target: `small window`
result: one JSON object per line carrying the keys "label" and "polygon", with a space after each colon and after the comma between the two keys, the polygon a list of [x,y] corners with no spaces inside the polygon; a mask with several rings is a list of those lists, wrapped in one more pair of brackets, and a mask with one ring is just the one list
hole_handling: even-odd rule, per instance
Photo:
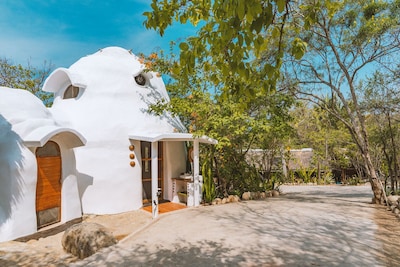
{"label": "small window", "polygon": [[79,87],[73,86],[74,85],[69,85],[66,90],[65,90],[63,99],[67,99],[76,98],[78,96],[79,92]]}
{"label": "small window", "polygon": [[140,74],[134,77],[136,83],[141,86],[145,86],[147,84],[147,80],[145,76],[146,75]]}
{"label": "small window", "polygon": [[60,156],[60,149],[57,143],[56,143],[52,141],[49,141],[42,147],[37,148],[36,152],[36,156],[39,157],[53,157]]}

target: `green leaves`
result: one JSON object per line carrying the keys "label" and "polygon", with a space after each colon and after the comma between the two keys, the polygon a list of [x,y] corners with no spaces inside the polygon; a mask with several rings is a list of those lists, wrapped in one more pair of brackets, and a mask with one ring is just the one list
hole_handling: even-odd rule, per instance
{"label": "green leaves", "polygon": [[286,0],[277,0],[276,3],[278,8],[278,12],[283,12],[285,9],[286,4]]}
{"label": "green leaves", "polygon": [[10,60],[3,58],[5,59],[0,59],[0,86],[22,89],[29,91],[35,95],[42,100],[45,105],[50,106],[52,102],[52,94],[42,91],[41,88],[43,84],[45,79],[50,73],[52,66],[46,63],[45,62],[42,69],[38,69],[31,66],[24,67],[21,65],[14,65]]}
{"label": "green leaves", "polygon": [[[278,25],[284,22],[284,14],[287,4],[286,0],[234,0],[230,1],[220,0],[195,0],[191,1],[179,0],[159,1],[153,0],[151,5],[152,11],[143,14],[146,18],[144,25],[149,29],[156,29],[162,35],[165,29],[171,25],[173,21],[184,23],[190,22],[193,26],[201,22],[197,36],[191,37],[180,45],[180,63],[182,70],[189,76],[197,67],[202,65],[204,61],[211,61],[218,75],[210,74],[215,85],[223,84],[227,85],[232,83],[234,79],[248,79],[251,73],[245,63],[258,59],[268,47],[269,43],[266,37],[271,24]],[[246,93],[241,87],[221,86],[230,93],[238,94]],[[267,77],[277,77],[276,72],[280,64],[270,64],[275,67]],[[277,58],[282,57],[282,52],[272,55]],[[301,46],[296,50],[296,54],[300,54]],[[275,81],[271,81],[271,85],[275,85]]]}
{"label": "green leaves", "polygon": [[303,41],[299,38],[294,38],[293,42],[292,43],[292,54],[295,58],[296,60],[300,60],[306,52],[307,50],[307,43]]}

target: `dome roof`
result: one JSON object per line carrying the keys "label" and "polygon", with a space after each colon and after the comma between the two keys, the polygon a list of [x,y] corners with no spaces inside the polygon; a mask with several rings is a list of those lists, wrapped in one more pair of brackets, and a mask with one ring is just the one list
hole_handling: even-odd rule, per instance
{"label": "dome roof", "polygon": [[[128,135],[129,132],[165,132],[184,131],[182,124],[177,118],[165,113],[160,116],[148,113],[150,105],[160,100],[168,103],[169,99],[165,86],[161,77],[155,73],[147,71],[142,61],[128,50],[118,47],[109,47],[100,50],[93,54],[81,58],[67,69],[63,68],[58,69],[49,76],[45,83],[44,90],[54,92],[55,97],[51,112],[60,121],[70,122],[71,126],[81,132],[89,139],[93,138],[97,140],[111,139]],[[76,91],[73,97],[66,97],[66,93],[71,86],[76,86]]]}

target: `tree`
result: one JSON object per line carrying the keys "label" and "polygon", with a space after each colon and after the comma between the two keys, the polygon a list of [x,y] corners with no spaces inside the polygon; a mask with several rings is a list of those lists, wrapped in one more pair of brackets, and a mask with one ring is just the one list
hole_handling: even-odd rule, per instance
{"label": "tree", "polygon": [[[286,57],[283,65],[286,73],[295,82],[298,95],[315,103],[341,121],[349,131],[364,161],[364,170],[370,181],[376,202],[383,202],[385,197],[372,160],[366,124],[366,114],[360,104],[365,87],[360,81],[371,73],[374,67],[378,67],[388,70],[393,70],[396,66],[389,59],[398,57],[400,49],[399,40],[399,26],[400,2],[396,0],[391,2],[378,1],[374,2],[361,0],[355,1],[312,1],[308,0],[299,5],[292,3],[292,15],[285,28],[288,39],[296,40],[307,44],[307,52],[302,58]],[[329,95],[328,99],[322,96]],[[333,101],[325,101],[329,99]]]}
{"label": "tree", "polygon": [[379,165],[381,173],[386,173],[390,180],[391,191],[394,192],[398,189],[399,165],[398,161],[399,141],[399,111],[398,104],[400,100],[400,93],[398,89],[400,81],[399,80],[398,73],[392,73],[384,75],[378,70],[368,81],[364,98],[362,104],[364,108],[369,114],[368,120],[371,126],[371,142],[378,146],[386,164],[383,164],[383,162]]}
{"label": "tree", "polygon": [[3,58],[0,61],[0,86],[28,90],[42,100],[46,106],[50,106],[52,102],[52,94],[42,91],[41,88],[46,78],[51,71],[51,64],[44,63],[41,69],[33,67],[29,64],[26,68],[19,64],[15,66],[9,59]]}
{"label": "tree", "polygon": [[[153,54],[143,60],[147,68],[160,71],[163,75],[168,75],[167,88],[170,98],[170,102],[159,102],[152,106],[150,112],[161,114],[166,110],[175,115],[179,116],[185,127],[192,133],[196,135],[201,135],[205,134],[219,141],[214,154],[215,177],[217,177],[218,183],[217,188],[220,195],[235,194],[240,194],[246,191],[259,191],[264,189],[265,181],[259,174],[257,168],[246,160],[249,150],[254,147],[268,149],[282,146],[276,144],[291,132],[288,123],[290,119],[288,112],[293,102],[291,95],[279,90],[267,94],[257,93],[257,97],[254,99],[248,95],[243,95],[239,100],[237,96],[215,93],[215,88],[208,78],[219,71],[211,70],[206,73],[200,65],[190,76],[180,66],[173,54],[167,57],[160,51],[159,55]],[[261,79],[250,82],[237,76],[236,78],[223,86],[227,87],[232,86],[252,88],[255,92]],[[258,64],[254,61],[250,66],[255,74]]]}
{"label": "tree", "polygon": [[[234,0],[230,1],[220,0],[173,0],[159,1],[153,0],[151,5],[152,11],[144,13],[146,20],[143,24],[149,29],[156,29],[162,36],[165,30],[175,21],[184,24],[188,22],[199,29],[196,36],[189,37],[186,41],[179,44],[180,49],[179,70],[186,76],[201,68],[205,73],[211,73],[208,77],[215,88],[219,89],[221,94],[240,97],[244,95],[250,95],[253,100],[259,92],[266,93],[275,90],[277,80],[279,76],[279,71],[284,44],[281,42],[282,28],[288,15],[288,0]],[[255,74],[252,70],[254,60],[260,59],[261,53],[272,46],[276,48],[267,61],[260,61]],[[237,78],[254,81],[259,77],[263,77],[258,87],[252,86],[237,86],[236,82]],[[270,30],[278,39],[277,43],[271,43],[269,38],[265,38],[265,33]],[[295,53],[301,54],[302,50],[298,48]]]}

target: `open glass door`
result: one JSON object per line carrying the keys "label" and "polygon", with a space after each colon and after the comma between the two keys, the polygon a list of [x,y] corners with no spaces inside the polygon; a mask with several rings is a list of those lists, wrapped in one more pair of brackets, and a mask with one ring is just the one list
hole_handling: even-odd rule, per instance
{"label": "open glass door", "polygon": [[[151,178],[152,174],[151,169],[151,143],[149,142],[141,141],[141,146],[142,168],[142,197],[144,206],[151,205],[152,194],[151,185]],[[158,141],[158,187],[161,191],[159,198],[159,202],[162,198],[163,194],[163,143]]]}

